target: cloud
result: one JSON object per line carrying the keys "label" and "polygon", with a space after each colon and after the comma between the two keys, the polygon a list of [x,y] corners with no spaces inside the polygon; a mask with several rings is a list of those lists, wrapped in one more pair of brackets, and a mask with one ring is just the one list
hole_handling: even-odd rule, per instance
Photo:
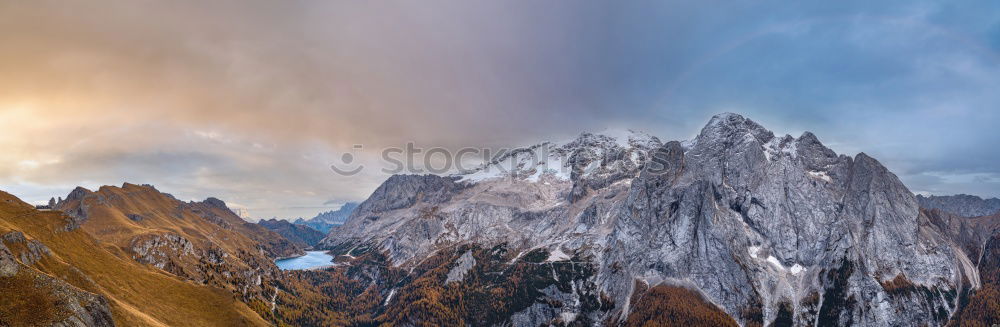
{"label": "cloud", "polygon": [[518,146],[611,126],[645,129],[665,139],[687,139],[714,113],[739,111],[782,134],[810,130],[841,153],[869,152],[896,171],[913,189],[1000,196],[995,180],[951,181],[943,176],[998,174],[1000,134],[992,132],[1000,121],[1000,49],[997,45],[1000,3],[985,1],[967,3],[842,1],[837,3],[733,2],[726,3],[561,1],[531,2],[441,1],[432,6],[420,1],[335,2],[224,1],[208,3],[188,1],[131,1],[99,4],[42,0],[0,2],[0,149],[0,187],[35,200],[65,193],[77,184],[151,183],[182,198],[218,197],[276,216],[311,216],[306,209],[329,201],[363,200],[386,176],[374,168],[352,178],[333,175],[328,167],[358,143],[366,147],[357,162],[377,168],[378,149],[414,142],[423,147]]}

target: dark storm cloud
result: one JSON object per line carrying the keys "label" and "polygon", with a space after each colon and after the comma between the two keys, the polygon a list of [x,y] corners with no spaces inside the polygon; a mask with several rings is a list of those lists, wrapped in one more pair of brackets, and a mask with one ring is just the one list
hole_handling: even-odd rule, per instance
{"label": "dark storm cloud", "polygon": [[[366,151],[413,141],[424,146],[501,146],[520,145],[610,127],[639,127],[669,140],[692,137],[713,113],[725,111],[741,112],[779,133],[813,132],[840,153],[864,151],[878,157],[918,192],[1000,195],[997,182],[1000,134],[992,131],[1000,121],[1000,22],[998,2],[898,2],[658,1],[338,1],[104,2],[11,1],[0,4],[0,147],[0,186],[38,202],[75,184],[152,183],[185,199],[217,196],[269,215],[309,216],[308,210],[281,210],[364,198],[385,176],[374,170],[351,179],[332,175],[327,167],[354,144],[365,144]],[[376,155],[364,152],[359,161]]]}

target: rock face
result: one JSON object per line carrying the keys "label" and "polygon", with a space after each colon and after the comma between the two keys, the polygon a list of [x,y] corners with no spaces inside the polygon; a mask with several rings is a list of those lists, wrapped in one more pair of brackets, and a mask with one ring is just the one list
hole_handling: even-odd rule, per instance
{"label": "rock face", "polygon": [[963,217],[974,217],[987,216],[1000,213],[1000,199],[995,198],[987,199],[983,199],[977,196],[960,194],[959,195],[943,196],[926,196],[918,195],[917,200],[922,208],[933,209],[937,209]]}
{"label": "rock face", "polygon": [[46,256],[50,255],[51,251],[43,244],[36,240],[28,240],[20,231],[11,231],[0,236],[0,240],[5,244],[9,244],[21,248],[18,258],[21,263],[29,266],[34,264]]}
{"label": "rock face", "polygon": [[337,210],[320,213],[315,217],[308,220],[300,218],[294,221],[294,224],[305,225],[317,230],[325,234],[333,227],[344,224],[353,211],[358,207],[359,203],[349,202],[344,204]]}
{"label": "rock face", "polygon": [[462,281],[468,272],[476,263],[474,258],[471,252],[465,252],[458,260],[457,265],[450,270],[445,281],[446,284],[452,282],[458,281]]}
{"label": "rock face", "polygon": [[[956,295],[979,286],[978,272],[964,252],[918,208],[917,198],[883,165],[864,153],[851,157],[834,153],[809,132],[798,137],[778,136],[753,121],[734,113],[715,116],[692,141],[661,143],[657,138],[638,133],[581,135],[578,139],[561,144],[547,143],[512,152],[479,169],[455,176],[392,176],[358,207],[343,226],[335,228],[317,247],[348,255],[362,244],[383,251],[391,263],[405,268],[457,244],[477,244],[485,248],[502,245],[516,250],[511,263],[525,261],[528,253],[543,251],[552,261],[594,268],[593,274],[572,276],[574,289],[538,289],[535,305],[506,318],[507,322],[554,323],[622,321],[630,314],[633,295],[659,285],[683,286],[695,290],[743,325],[768,325],[777,322],[801,326],[868,325],[944,325],[960,303]],[[597,297],[598,306],[571,306],[564,303],[587,303]],[[463,267],[471,261],[456,259],[455,267]],[[457,273],[446,280],[460,284]]]}
{"label": "rock face", "polygon": [[313,246],[326,236],[325,234],[306,225],[292,224],[285,220],[272,219],[268,220],[260,220],[257,224],[277,233],[286,239],[305,248]]}

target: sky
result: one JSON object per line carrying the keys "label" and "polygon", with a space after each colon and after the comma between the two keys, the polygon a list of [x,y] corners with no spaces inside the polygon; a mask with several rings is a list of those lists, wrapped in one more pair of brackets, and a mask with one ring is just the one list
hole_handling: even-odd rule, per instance
{"label": "sky", "polygon": [[[599,1],[583,0],[443,1],[59,1],[0,1],[0,189],[37,204],[68,193],[76,186],[120,185],[124,182],[151,184],[186,201],[215,196],[235,207],[248,208],[254,218],[306,218],[367,197],[388,175],[377,168],[381,149],[412,143],[422,148],[500,147],[521,146],[608,128],[636,128],[669,140],[690,139],[715,113],[736,111],[781,135],[811,131],[836,152],[851,155],[862,151],[880,160],[916,193],[1000,196],[1000,19],[998,1]],[[367,167],[355,176],[338,175],[328,167],[346,160]]]}

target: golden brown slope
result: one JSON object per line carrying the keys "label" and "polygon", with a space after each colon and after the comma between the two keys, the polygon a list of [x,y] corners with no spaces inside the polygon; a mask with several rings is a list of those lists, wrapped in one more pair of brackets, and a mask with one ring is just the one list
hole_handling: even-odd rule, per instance
{"label": "golden brown slope", "polygon": [[20,232],[0,227],[0,326],[38,326],[59,325],[114,326],[107,300],[103,297],[80,289],[29,266],[51,255],[51,251],[37,240],[28,239]]}
{"label": "golden brown slope", "polygon": [[[110,305],[112,315],[116,324],[123,326],[191,326],[268,325],[246,305],[234,299],[228,290],[188,282],[132,260],[129,254],[118,247],[100,242],[83,230],[66,228],[72,220],[60,212],[50,211],[38,211],[9,194],[0,191],[0,228],[5,233],[16,231],[23,233],[26,240],[34,240],[48,248],[48,254],[38,256],[30,266],[46,275],[66,282],[82,290],[104,296]],[[43,301],[32,304],[34,313],[53,309]],[[16,248],[11,251],[23,253],[28,247]],[[12,294],[29,294],[30,290],[24,289]],[[25,323],[12,322],[11,326]]]}
{"label": "golden brown slope", "polygon": [[135,261],[153,266],[176,276],[196,282],[226,288],[237,294],[247,303],[268,302],[275,292],[272,281],[280,277],[280,271],[273,263],[272,258],[295,255],[302,252],[301,248],[266,228],[244,221],[227,208],[224,202],[211,198],[203,202],[183,202],[148,185],[125,184],[121,187],[105,186],[94,192],[79,188],[74,191],[55,207],[72,215],[80,228],[101,241],[113,245]]}

